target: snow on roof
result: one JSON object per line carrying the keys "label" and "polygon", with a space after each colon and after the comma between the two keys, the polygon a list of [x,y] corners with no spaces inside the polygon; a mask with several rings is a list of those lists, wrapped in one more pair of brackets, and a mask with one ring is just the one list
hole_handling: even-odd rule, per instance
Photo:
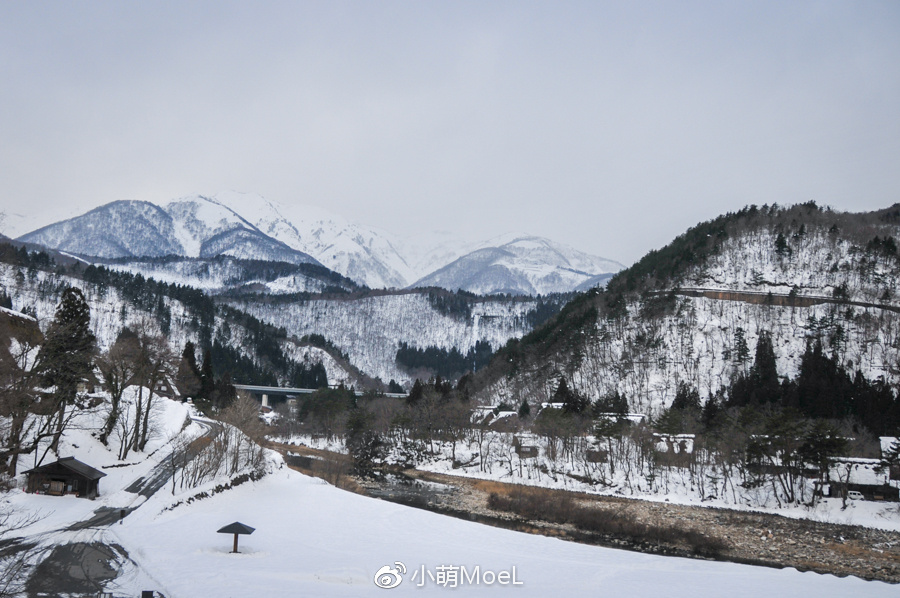
{"label": "snow on roof", "polygon": [[878,459],[850,458],[836,458],[829,470],[829,481],[844,482],[855,485],[867,485],[878,486],[888,483],[889,475],[887,470],[879,472],[875,470],[882,462]]}
{"label": "snow on roof", "polygon": [[641,423],[647,418],[646,414],[640,413],[628,413],[624,414],[612,412],[597,413],[597,419],[615,420],[624,419],[631,421],[633,423]]}
{"label": "snow on roof", "polygon": [[16,317],[33,322],[38,321],[33,317],[17,311],[3,307],[0,307],[0,313],[4,313],[8,315]]}
{"label": "snow on roof", "polygon": [[894,437],[884,436],[886,437],[880,437],[881,452],[882,456],[891,449],[894,444],[900,442],[900,438]]}

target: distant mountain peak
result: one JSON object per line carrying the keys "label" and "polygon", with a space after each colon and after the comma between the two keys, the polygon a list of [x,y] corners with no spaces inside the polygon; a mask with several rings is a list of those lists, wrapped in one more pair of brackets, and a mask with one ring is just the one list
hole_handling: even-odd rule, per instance
{"label": "distant mountain peak", "polygon": [[621,264],[586,254],[565,245],[527,233],[507,233],[481,243],[462,242],[452,233],[432,234],[415,239],[402,239],[377,229],[359,225],[319,207],[274,202],[258,194],[230,191],[211,194],[193,194],[157,204],[138,200],[119,200],[22,235],[20,239],[74,254],[110,258],[174,255],[193,258],[226,255],[241,259],[264,260],[319,264],[371,288],[402,288],[427,285],[485,293],[533,294],[570,291],[591,281],[601,282],[622,268]]}

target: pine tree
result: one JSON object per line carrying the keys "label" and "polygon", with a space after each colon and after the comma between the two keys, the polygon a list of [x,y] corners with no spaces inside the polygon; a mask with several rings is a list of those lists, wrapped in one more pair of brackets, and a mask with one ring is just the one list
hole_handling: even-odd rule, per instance
{"label": "pine tree", "polygon": [[777,365],[770,332],[761,332],[757,343],[755,359],[750,376],[754,387],[752,392],[754,402],[761,404],[768,403],[780,403],[780,383],[777,369]]}
{"label": "pine tree", "polygon": [[530,417],[531,411],[530,407],[526,399],[523,399],[521,404],[518,410],[518,416],[522,419],[526,419]]}
{"label": "pine tree", "polygon": [[58,449],[59,440],[67,421],[66,412],[68,407],[76,402],[79,384],[86,380],[92,369],[96,346],[96,339],[90,328],[90,308],[81,290],[71,287],[64,291],[53,321],[48,330],[46,340],[41,348],[37,361],[37,369],[45,387],[55,387],[53,412],[56,418],[56,428],[50,448],[53,452]]}
{"label": "pine tree", "polygon": [[193,342],[187,341],[183,350],[175,381],[177,388],[183,397],[197,398],[201,390],[201,377],[199,368],[196,361],[195,348]]}
{"label": "pine tree", "polygon": [[407,404],[416,404],[423,398],[424,394],[424,387],[420,379],[417,378],[414,383],[408,395],[407,400]]}

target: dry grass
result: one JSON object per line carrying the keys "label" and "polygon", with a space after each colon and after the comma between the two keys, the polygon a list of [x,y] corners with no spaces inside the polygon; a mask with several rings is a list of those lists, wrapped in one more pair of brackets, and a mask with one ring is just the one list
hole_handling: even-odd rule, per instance
{"label": "dry grass", "polygon": [[677,525],[651,525],[640,522],[634,515],[622,509],[605,509],[580,505],[567,493],[542,488],[508,488],[502,493],[494,492],[489,495],[488,506],[493,509],[513,513],[532,521],[543,521],[560,524],[570,524],[582,531],[623,539],[636,543],[646,543],[687,549],[698,555],[715,556],[726,550],[729,546],[721,539],[709,537],[698,531]]}

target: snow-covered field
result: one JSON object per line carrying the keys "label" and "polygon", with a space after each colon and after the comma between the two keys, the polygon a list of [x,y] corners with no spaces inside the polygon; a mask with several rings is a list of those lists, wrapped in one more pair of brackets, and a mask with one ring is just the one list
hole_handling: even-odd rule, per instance
{"label": "snow-covered field", "polygon": [[[384,567],[396,569],[402,580],[393,591],[398,594],[463,592],[467,595],[547,596],[553,594],[584,596],[607,592],[630,596],[721,596],[726,589],[729,596],[789,595],[842,596],[895,596],[897,587],[878,582],[733,564],[664,557],[594,547],[494,528],[352,494],[287,469],[277,455],[269,454],[268,476],[187,504],[186,499],[228,481],[221,477],[195,489],[171,491],[168,485],[145,501],[124,489],[166,459],[170,439],[178,434],[189,412],[184,405],[165,401],[160,415],[161,433],[148,448],[149,458],[135,456],[132,465],[117,468],[114,454],[98,444],[87,432],[74,430],[65,437],[60,454],[76,456],[109,474],[101,482],[101,497],[94,501],[67,497],[34,496],[15,490],[3,497],[3,504],[21,515],[38,514],[43,518],[24,531],[47,547],[70,542],[97,542],[120,545],[129,554],[119,577],[105,588],[117,595],[136,595],[143,590],[155,589],[170,598],[206,596],[339,596],[384,595],[375,583],[376,573]],[[61,529],[87,518],[99,507],[139,507],[119,524],[74,532]],[[232,537],[215,531],[236,520],[255,528],[254,534],[240,538],[240,554],[231,554]],[[184,433],[198,434],[198,424],[193,422]],[[457,590],[450,589],[455,574]]]}
{"label": "snow-covered field", "polygon": [[[260,481],[160,515],[157,510],[171,497],[154,498],[113,533],[160,585],[156,588],[168,597],[197,596],[340,596],[383,595],[373,580],[380,567],[404,563],[407,572],[394,592],[404,595],[426,592],[439,595],[455,591],[437,584],[439,567],[466,567],[470,579],[477,566],[482,582],[476,586],[460,579],[456,591],[475,596],[541,596],[558,595],[583,596],[607,593],[629,596],[721,596],[725,587],[729,596],[791,595],[838,596],[895,596],[897,587],[858,579],[677,558],[668,558],[587,546],[555,539],[498,529],[351,494],[283,468]],[[232,536],[215,534],[215,529],[237,520],[256,528],[254,535],[241,537],[240,554],[230,554]],[[501,571],[511,572],[514,566],[517,585],[499,583]],[[489,586],[487,572],[497,573],[497,580]]]}

